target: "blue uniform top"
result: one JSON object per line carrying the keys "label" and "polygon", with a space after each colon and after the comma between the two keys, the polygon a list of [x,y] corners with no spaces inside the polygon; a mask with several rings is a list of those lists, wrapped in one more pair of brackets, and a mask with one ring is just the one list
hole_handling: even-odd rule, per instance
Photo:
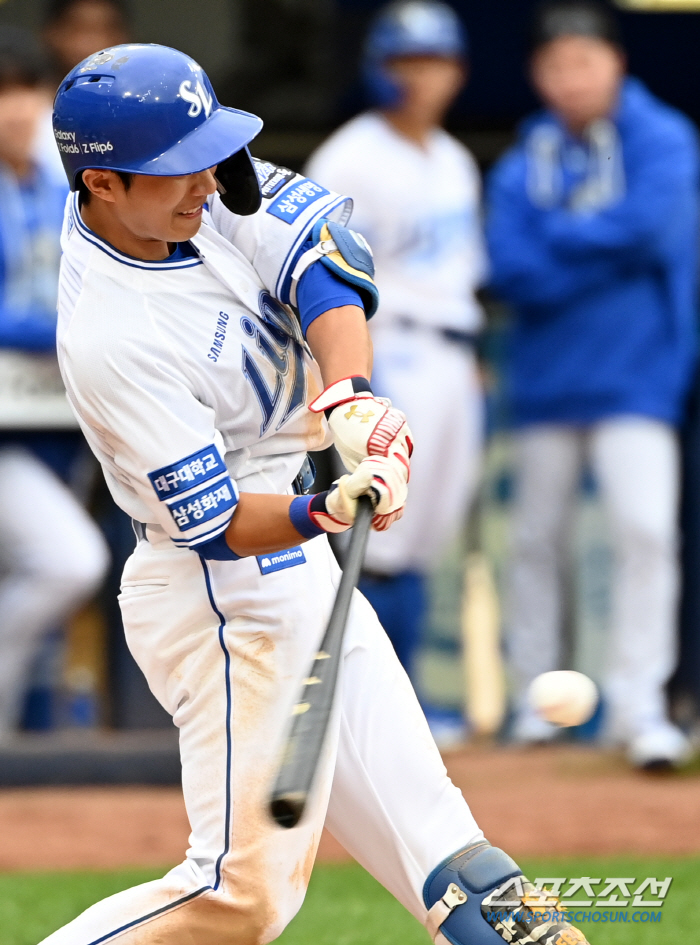
{"label": "blue uniform top", "polygon": [[0,166],[0,346],[35,351],[55,350],[57,282],[60,257],[60,235],[68,186],[60,184],[38,166],[27,179],[20,181],[8,170]]}
{"label": "blue uniform top", "polygon": [[490,176],[487,229],[494,291],[515,308],[510,379],[516,425],[547,422],[585,424],[618,414],[646,415],[674,424],[679,421],[694,362],[696,319],[696,273],[698,261],[698,147],[694,129],[686,118],[654,97],[637,79],[626,79],[615,116],[592,126],[584,141],[570,137],[553,115],[542,112],[525,123],[519,141],[498,163]]}

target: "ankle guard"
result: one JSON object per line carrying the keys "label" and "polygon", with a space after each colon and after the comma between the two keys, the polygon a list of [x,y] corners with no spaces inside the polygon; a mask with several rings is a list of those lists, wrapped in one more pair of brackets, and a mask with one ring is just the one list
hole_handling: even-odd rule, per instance
{"label": "ankle guard", "polygon": [[512,945],[587,945],[585,937],[567,921],[557,899],[545,890],[539,890],[524,877],[519,867],[506,853],[483,840],[459,851],[439,864],[428,877],[423,888],[423,899],[428,910],[427,929],[436,945],[502,945],[506,942]]}

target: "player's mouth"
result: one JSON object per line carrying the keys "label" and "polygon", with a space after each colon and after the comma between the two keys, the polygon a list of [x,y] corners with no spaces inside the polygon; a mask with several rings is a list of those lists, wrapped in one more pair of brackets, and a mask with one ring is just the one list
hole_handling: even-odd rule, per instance
{"label": "player's mouth", "polygon": [[196,219],[202,215],[203,205],[195,208],[188,210],[178,212],[178,216],[183,216],[184,218],[189,220]]}

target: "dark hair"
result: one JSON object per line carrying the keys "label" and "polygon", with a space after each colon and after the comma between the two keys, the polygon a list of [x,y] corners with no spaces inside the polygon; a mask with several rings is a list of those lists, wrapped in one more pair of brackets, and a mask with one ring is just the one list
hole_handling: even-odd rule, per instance
{"label": "dark hair", "polygon": [[131,18],[130,13],[130,8],[127,0],[50,0],[45,13],[44,22],[47,26],[61,20],[65,14],[69,12],[71,8],[79,3],[90,2],[97,2],[106,3],[117,11],[125,23],[129,23]]}
{"label": "dark hair", "polygon": [[[92,196],[92,193],[84,182],[81,172],[77,180],[77,189],[81,206],[85,206],[89,204]],[[120,171],[114,171],[119,177],[124,185],[125,190],[129,190],[131,186],[134,174]]]}
{"label": "dark hair", "polygon": [[530,51],[532,52],[549,42],[563,36],[572,35],[594,37],[619,46],[621,42],[618,23],[610,8],[594,0],[547,0],[537,8],[534,15],[530,37]]}
{"label": "dark hair", "polygon": [[15,85],[30,87],[35,87],[48,79],[49,73],[47,58],[40,45],[31,32],[22,28],[8,25],[0,27],[0,89]]}

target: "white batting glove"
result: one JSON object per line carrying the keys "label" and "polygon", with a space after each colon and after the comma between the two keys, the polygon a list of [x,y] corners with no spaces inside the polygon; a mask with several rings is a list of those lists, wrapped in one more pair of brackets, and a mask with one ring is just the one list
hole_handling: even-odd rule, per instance
{"label": "white batting glove", "polygon": [[346,468],[352,473],[357,469],[359,463],[367,456],[381,456],[402,455],[408,465],[413,448],[412,436],[403,413],[392,407],[390,400],[374,397],[367,379],[359,377],[351,377],[336,382],[328,387],[308,407],[314,413],[325,412],[329,425],[334,437],[334,443]]}
{"label": "white batting glove", "polygon": [[371,527],[382,532],[402,516],[407,494],[408,467],[402,459],[376,456],[362,459],[354,473],[342,476],[328,491],[311,496],[297,497],[290,506],[290,519],[295,528],[305,537],[310,538],[323,533],[341,533],[353,525],[357,510],[357,500],[362,495],[370,495],[375,511]]}

